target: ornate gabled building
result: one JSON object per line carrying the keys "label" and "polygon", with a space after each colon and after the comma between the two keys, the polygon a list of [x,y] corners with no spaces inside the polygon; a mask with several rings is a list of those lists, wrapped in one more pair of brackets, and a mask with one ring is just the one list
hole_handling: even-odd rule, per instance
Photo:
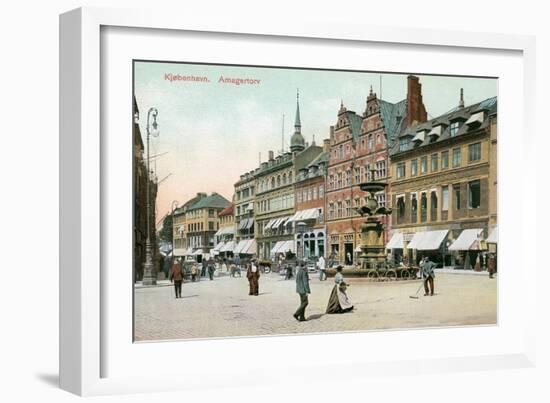
{"label": "ornate gabled building", "polygon": [[[426,114],[417,77],[408,76],[408,98],[396,103],[392,103],[379,99],[371,88],[367,98],[365,111],[360,115],[348,110],[342,103],[338,112],[336,126],[331,126],[330,139],[330,152],[328,166],[326,193],[326,208],[327,235],[329,246],[328,255],[343,264],[350,265],[357,263],[357,257],[361,240],[361,224],[365,221],[356,210],[366,202],[366,193],[360,190],[360,183],[372,180],[389,181],[390,174],[388,149],[396,140],[401,129],[409,120],[420,121],[425,120]],[[391,190],[389,187],[376,195],[378,202],[381,206],[391,207],[389,196]],[[392,222],[387,216],[382,218],[387,238]]]}
{"label": "ornate gabled building", "polygon": [[496,225],[496,149],[497,101],[496,97],[465,107],[461,90],[459,106],[450,112],[426,122],[413,122],[403,129],[390,151],[392,176],[391,185],[394,210],[392,226],[393,234],[387,246],[397,258],[403,256],[411,261],[418,261],[422,255],[427,255],[439,265],[472,267],[481,247],[480,241],[485,238]]}

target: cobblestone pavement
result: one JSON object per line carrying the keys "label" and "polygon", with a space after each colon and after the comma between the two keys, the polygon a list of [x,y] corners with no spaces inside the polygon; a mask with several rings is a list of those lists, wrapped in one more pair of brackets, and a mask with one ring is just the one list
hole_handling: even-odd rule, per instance
{"label": "cobblestone pavement", "polygon": [[355,307],[352,313],[330,315],[324,314],[333,283],[332,279],[320,282],[315,274],[310,274],[311,295],[306,313],[308,322],[297,322],[292,316],[299,304],[299,297],[295,292],[295,280],[282,280],[278,274],[272,273],[260,277],[260,296],[248,296],[248,281],[244,278],[217,277],[212,281],[203,279],[199,282],[183,284],[181,299],[175,299],[173,286],[165,286],[135,289],[135,341],[241,336],[350,331],[396,328],[432,327],[460,325],[496,324],[497,316],[497,279],[490,279],[486,276],[438,274],[435,283],[436,296],[424,298],[422,289],[419,293],[419,299],[410,299],[420,285],[420,280],[391,282],[371,282],[365,279],[346,279],[349,284],[348,293]]}

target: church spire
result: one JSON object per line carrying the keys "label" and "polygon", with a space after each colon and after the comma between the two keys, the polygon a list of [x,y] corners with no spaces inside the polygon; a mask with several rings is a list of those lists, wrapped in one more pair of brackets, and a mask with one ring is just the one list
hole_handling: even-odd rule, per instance
{"label": "church spire", "polygon": [[460,95],[459,108],[464,108],[464,99],[463,88],[461,88],[460,91]]}
{"label": "church spire", "polygon": [[297,89],[297,93],[296,97],[297,101],[296,109],[295,126],[294,124],[295,130],[293,135],[291,138],[291,146],[290,148],[292,152],[298,152],[302,151],[305,147],[305,140],[301,132],[301,122],[300,118],[299,99],[299,92]]}
{"label": "church spire", "polygon": [[297,88],[297,96],[296,94],[297,101],[296,112],[295,123],[294,128],[295,126],[295,133],[301,133],[301,122],[300,118],[299,99],[299,91]]}

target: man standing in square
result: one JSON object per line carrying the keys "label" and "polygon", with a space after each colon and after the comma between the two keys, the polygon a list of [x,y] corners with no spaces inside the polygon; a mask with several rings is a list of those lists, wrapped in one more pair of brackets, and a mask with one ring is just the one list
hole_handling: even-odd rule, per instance
{"label": "man standing in square", "polygon": [[421,264],[422,275],[424,279],[425,296],[429,295],[432,296],[434,295],[434,282],[435,272],[434,274],[435,263],[429,260],[428,257],[423,257],[423,264]]}
{"label": "man standing in square", "polygon": [[306,321],[305,314],[305,310],[308,304],[308,294],[310,294],[309,277],[307,269],[304,262],[302,261],[296,275],[296,291],[300,297],[300,305],[299,307],[293,316],[296,320],[301,321]]}

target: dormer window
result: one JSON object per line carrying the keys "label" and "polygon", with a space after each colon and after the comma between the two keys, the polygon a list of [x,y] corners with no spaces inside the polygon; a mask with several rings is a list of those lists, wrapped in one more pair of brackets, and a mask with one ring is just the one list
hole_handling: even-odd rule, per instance
{"label": "dormer window", "polygon": [[452,137],[456,136],[460,127],[460,121],[455,121],[451,123],[450,128],[450,136]]}
{"label": "dormer window", "polygon": [[485,112],[481,111],[471,115],[469,119],[466,122],[466,124],[470,127],[471,127],[482,124],[484,119],[484,113]]}
{"label": "dormer window", "polygon": [[401,138],[399,141],[399,151],[406,151],[408,148],[409,142],[409,138]]}

